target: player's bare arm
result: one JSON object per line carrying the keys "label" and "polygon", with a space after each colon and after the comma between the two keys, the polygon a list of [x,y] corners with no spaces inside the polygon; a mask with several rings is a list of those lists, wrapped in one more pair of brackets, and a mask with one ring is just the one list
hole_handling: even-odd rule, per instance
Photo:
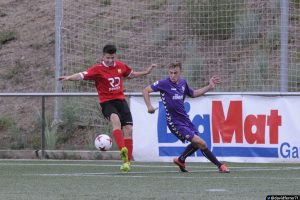
{"label": "player's bare arm", "polygon": [[148,113],[152,114],[156,112],[155,111],[156,109],[152,106],[150,98],[150,93],[153,92],[153,91],[150,86],[148,86],[143,90],[143,94],[144,100],[148,110]]}
{"label": "player's bare arm", "polygon": [[195,90],[194,89],[194,93],[193,97],[198,97],[211,90],[215,88],[217,84],[219,84],[221,82],[219,77],[218,76],[215,76],[211,77],[208,85],[202,88]]}
{"label": "player's bare arm", "polygon": [[135,78],[141,77],[146,75],[150,73],[151,73],[152,69],[158,66],[156,65],[158,64],[151,64],[145,71],[141,71],[139,72],[133,71],[128,78],[130,79]]}
{"label": "player's bare arm", "polygon": [[72,81],[81,80],[81,75],[78,73],[68,76],[61,76],[57,79],[60,81]]}

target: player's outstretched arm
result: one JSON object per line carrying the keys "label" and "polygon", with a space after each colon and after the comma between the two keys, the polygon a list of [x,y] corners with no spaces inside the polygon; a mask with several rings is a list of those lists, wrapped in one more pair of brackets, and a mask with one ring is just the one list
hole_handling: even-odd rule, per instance
{"label": "player's outstretched arm", "polygon": [[143,91],[143,93],[144,101],[147,107],[148,111],[148,113],[152,114],[154,113],[156,109],[152,106],[150,98],[150,93],[153,92],[152,88],[149,86],[147,86]]}
{"label": "player's outstretched arm", "polygon": [[215,88],[217,84],[219,84],[221,82],[219,76],[214,76],[212,77],[211,77],[208,85],[202,88],[195,90],[194,89],[194,93],[193,97],[198,97],[211,90]]}
{"label": "player's outstretched arm", "polygon": [[57,79],[60,81],[68,81],[68,80],[72,81],[81,80],[81,75],[78,73],[68,76],[61,76]]}
{"label": "player's outstretched arm", "polygon": [[133,79],[131,78],[136,78],[144,76],[150,73],[151,73],[152,69],[158,66],[156,65],[158,64],[151,64],[150,67],[148,67],[145,71],[141,71],[139,72],[133,71],[129,77],[127,78]]}

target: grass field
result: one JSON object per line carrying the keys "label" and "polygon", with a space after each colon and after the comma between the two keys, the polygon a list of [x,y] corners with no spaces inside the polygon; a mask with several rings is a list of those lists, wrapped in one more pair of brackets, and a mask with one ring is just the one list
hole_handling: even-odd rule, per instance
{"label": "grass field", "polygon": [[268,194],[293,195],[300,194],[300,164],[277,164],[229,163],[231,174],[219,174],[216,167],[209,163],[188,163],[187,167],[192,172],[186,173],[178,172],[178,168],[171,163],[164,163],[136,162],[132,163],[133,170],[128,173],[122,173],[119,171],[120,161],[69,161],[47,160],[0,160],[0,199],[7,200],[90,200],[123,199],[155,200],[158,199],[184,199],[188,200],[197,199],[220,199],[224,200],[235,199],[265,199]]}

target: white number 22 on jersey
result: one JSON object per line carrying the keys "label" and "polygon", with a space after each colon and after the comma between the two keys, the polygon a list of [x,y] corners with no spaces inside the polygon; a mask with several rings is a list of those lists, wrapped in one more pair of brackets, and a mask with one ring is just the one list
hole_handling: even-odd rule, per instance
{"label": "white number 22 on jersey", "polygon": [[115,88],[116,87],[120,85],[120,78],[119,77],[116,77],[112,78],[108,78],[108,80],[110,83],[111,87]]}

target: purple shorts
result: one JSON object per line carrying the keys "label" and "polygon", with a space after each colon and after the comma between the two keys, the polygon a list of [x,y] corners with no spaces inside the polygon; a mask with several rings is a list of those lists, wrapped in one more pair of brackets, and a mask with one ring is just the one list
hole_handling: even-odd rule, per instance
{"label": "purple shorts", "polygon": [[194,135],[198,135],[199,137],[199,133],[198,131],[195,127],[179,126],[181,127],[169,126],[169,128],[174,135],[183,142],[187,141],[191,142],[191,141],[194,136]]}

